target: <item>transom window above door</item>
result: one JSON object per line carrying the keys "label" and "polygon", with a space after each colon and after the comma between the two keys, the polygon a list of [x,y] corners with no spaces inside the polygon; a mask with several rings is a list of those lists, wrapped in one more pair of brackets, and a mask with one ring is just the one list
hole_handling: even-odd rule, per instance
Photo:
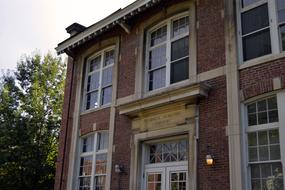
{"label": "transom window above door", "polygon": [[168,142],[152,144],[149,145],[149,159],[148,161],[150,164],[168,162],[173,162],[186,161],[187,159],[187,140],[185,139],[180,139],[182,140],[172,141]]}
{"label": "transom window above door", "polygon": [[151,91],[162,88],[181,81],[185,80],[189,78],[189,17],[186,13],[178,16],[171,18],[156,26],[147,32],[147,40],[146,63],[146,91]]}
{"label": "transom window above door", "polygon": [[84,106],[84,110],[88,110],[93,108],[97,108],[110,103],[112,99],[112,92],[113,66],[115,62],[115,57],[114,48],[112,47],[99,52],[90,58],[89,58],[87,62],[86,71],[84,97],[85,101]]}

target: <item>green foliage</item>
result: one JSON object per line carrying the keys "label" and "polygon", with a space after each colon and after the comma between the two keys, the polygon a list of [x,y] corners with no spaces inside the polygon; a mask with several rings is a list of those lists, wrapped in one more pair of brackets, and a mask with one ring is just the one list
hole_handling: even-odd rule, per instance
{"label": "green foliage", "polygon": [[61,112],[63,101],[63,95],[66,66],[60,59],[48,54],[43,57],[37,54],[32,57],[26,57],[19,62],[14,77],[4,77],[2,89],[0,93],[0,190],[9,190],[44,190],[53,189],[55,170],[55,165],[58,147],[58,137],[61,118]]}

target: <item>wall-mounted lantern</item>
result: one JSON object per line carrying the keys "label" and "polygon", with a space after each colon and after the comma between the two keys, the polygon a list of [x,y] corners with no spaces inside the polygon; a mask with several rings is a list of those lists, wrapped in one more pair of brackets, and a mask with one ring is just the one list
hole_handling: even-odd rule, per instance
{"label": "wall-mounted lantern", "polygon": [[206,155],[206,164],[209,166],[213,166],[214,162],[214,161],[213,157],[209,154],[210,155]]}

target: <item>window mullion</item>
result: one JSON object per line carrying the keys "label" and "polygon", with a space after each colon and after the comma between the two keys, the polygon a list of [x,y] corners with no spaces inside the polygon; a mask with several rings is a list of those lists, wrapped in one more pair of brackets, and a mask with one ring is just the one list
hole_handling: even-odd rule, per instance
{"label": "window mullion", "polygon": [[101,56],[100,70],[99,77],[100,75],[99,80],[98,95],[97,99],[98,103],[98,107],[102,105],[101,96],[102,92],[101,94],[102,89],[102,85],[103,71],[104,54],[104,51]]}
{"label": "window mullion", "polygon": [[171,68],[170,70],[171,66],[171,21],[170,19],[167,23],[167,33],[166,50],[166,86],[169,86],[170,84]]}
{"label": "window mullion", "polygon": [[96,162],[96,155],[97,143],[98,133],[95,133],[94,136],[94,147],[93,154],[93,158],[92,163],[93,161],[92,168],[91,181],[91,185],[90,189],[94,189],[95,173],[96,171],[95,170],[96,166],[95,168]]}
{"label": "window mullion", "polygon": [[280,52],[279,41],[278,29],[277,16],[277,11],[276,2],[274,1],[268,1],[268,9],[269,19],[270,31],[271,41],[272,53],[274,54],[278,54]]}

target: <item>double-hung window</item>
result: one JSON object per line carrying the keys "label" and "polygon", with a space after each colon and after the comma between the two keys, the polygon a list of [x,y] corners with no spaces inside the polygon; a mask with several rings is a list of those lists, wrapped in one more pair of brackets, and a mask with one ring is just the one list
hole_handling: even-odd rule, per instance
{"label": "double-hung window", "polygon": [[174,17],[167,20],[151,29],[147,33],[147,40],[146,63],[146,91],[150,91],[168,86],[175,83],[185,80],[189,78],[189,17],[186,13],[177,17]]}
{"label": "double-hung window", "polygon": [[282,190],[285,188],[284,183],[284,173],[282,160],[284,160],[281,155],[281,146],[283,146],[280,140],[281,135],[280,128],[285,126],[279,126],[279,118],[277,102],[277,96],[272,96],[262,99],[258,100],[247,105],[247,126],[246,130],[247,148],[248,175],[249,185],[249,189],[254,190],[261,190],[265,189],[272,190]]}
{"label": "double-hung window", "polygon": [[109,48],[98,53],[87,61],[86,73],[85,86],[85,110],[88,110],[93,108],[97,108],[103,105],[105,105],[111,102],[112,98],[112,78],[113,66],[115,61],[114,54],[114,50],[113,48]]}
{"label": "double-hung window", "polygon": [[107,160],[108,138],[108,133],[104,132],[99,132],[101,133],[96,133],[89,136],[81,139],[80,155],[79,164],[80,168],[79,169],[79,177],[78,175],[79,180],[77,189],[82,190],[105,190],[106,170]]}
{"label": "double-hung window", "polygon": [[240,0],[240,11],[241,29],[239,33],[241,36],[241,44],[243,61],[247,61],[249,60],[267,55],[280,53],[285,50],[285,0]]}

